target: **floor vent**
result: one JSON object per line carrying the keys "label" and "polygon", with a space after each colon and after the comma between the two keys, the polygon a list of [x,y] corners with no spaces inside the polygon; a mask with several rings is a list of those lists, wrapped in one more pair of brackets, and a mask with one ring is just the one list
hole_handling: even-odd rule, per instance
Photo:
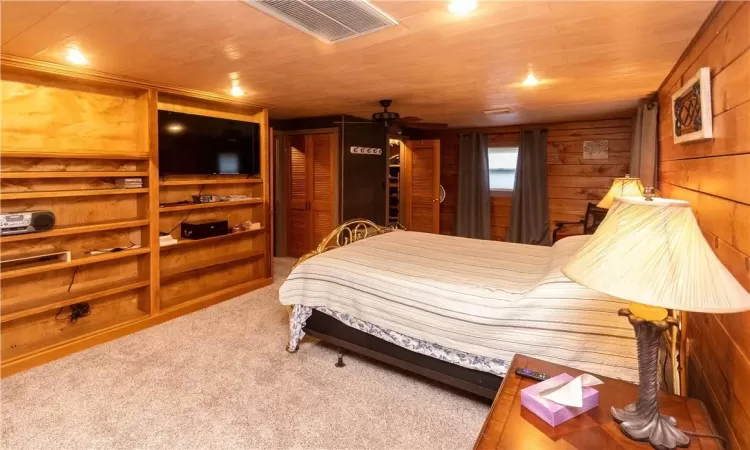
{"label": "floor vent", "polygon": [[309,34],[326,43],[332,43],[356,37],[396,25],[397,22],[366,1],[362,0],[245,0],[246,3],[300,30]]}

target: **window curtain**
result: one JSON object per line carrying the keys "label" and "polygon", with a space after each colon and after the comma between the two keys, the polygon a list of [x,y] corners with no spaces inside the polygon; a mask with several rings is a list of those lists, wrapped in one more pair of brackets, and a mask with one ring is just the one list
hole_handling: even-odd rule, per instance
{"label": "window curtain", "polygon": [[547,130],[534,130],[521,133],[511,210],[508,242],[539,245],[550,245],[548,202],[547,157]]}
{"label": "window curtain", "polygon": [[490,239],[490,205],[489,184],[488,139],[487,135],[477,133],[460,135],[459,158],[459,166],[457,200],[457,207],[455,223],[455,232],[457,236],[482,239]]}
{"label": "window curtain", "polygon": [[631,177],[639,177],[644,187],[656,187],[657,177],[657,151],[658,105],[655,100],[649,100],[638,106],[633,124],[630,167],[630,172]]}

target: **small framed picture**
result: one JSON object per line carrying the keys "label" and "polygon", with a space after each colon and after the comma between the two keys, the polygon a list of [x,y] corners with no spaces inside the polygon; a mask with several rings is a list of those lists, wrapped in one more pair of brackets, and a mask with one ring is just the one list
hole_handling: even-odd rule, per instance
{"label": "small framed picture", "polygon": [[687,81],[672,97],[673,139],[675,143],[682,143],[703,140],[712,138],[712,117],[710,68],[705,67],[698,70],[697,74]]}

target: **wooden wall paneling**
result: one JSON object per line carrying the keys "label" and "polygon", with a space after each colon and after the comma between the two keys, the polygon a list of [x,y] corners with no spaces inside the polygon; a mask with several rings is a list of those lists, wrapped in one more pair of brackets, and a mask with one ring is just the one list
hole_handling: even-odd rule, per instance
{"label": "wooden wall paneling", "polygon": [[[584,218],[587,202],[598,202],[606,193],[611,186],[614,178],[626,175],[629,169],[632,118],[611,119],[518,126],[454,129],[423,133],[425,137],[438,137],[441,142],[441,184],[446,187],[447,197],[441,208],[441,233],[453,234],[455,215],[455,203],[457,196],[459,139],[460,133],[475,132],[488,134],[489,146],[518,145],[519,131],[528,128],[544,128],[548,130],[547,160],[548,168],[548,192],[550,208],[550,221],[577,221]],[[583,143],[587,140],[608,140],[608,158],[604,160],[586,160],[582,159]],[[498,214],[493,213],[492,228],[492,239],[503,239],[510,221],[502,218],[507,214],[497,202],[505,202],[492,198],[492,207]]]}
{"label": "wooden wall paneling", "polygon": [[512,204],[512,196],[505,196],[503,197],[491,197],[491,239],[503,241],[507,240],[507,233],[508,233],[511,208]]}
{"label": "wooden wall paneling", "polygon": [[440,140],[435,139],[431,140],[404,141],[405,152],[408,154],[407,167],[402,168],[402,177],[407,179],[405,197],[408,198],[407,215],[408,229],[412,231],[439,233],[440,219],[439,189],[440,183]]}
{"label": "wooden wall paneling", "polygon": [[35,153],[69,157],[73,155],[93,157],[103,154],[142,157],[148,155],[137,146],[137,92],[117,87],[91,86],[50,78],[40,74],[30,75],[4,72],[4,78],[0,81],[3,116],[1,144],[5,155]]}
{"label": "wooden wall paneling", "polygon": [[[746,179],[750,169],[750,148],[747,143],[750,124],[750,5],[746,3],[721,2],[659,89],[660,116],[659,137],[659,188],[665,196],[689,201],[705,237],[717,256],[745,288],[750,290],[750,188]],[[689,317],[689,395],[698,397],[705,402],[720,432],[727,440],[727,449],[732,450],[750,448],[750,389],[746,389],[750,368],[750,313],[727,314],[719,315],[691,313]],[[715,139],[695,143],[673,144],[671,105],[671,95],[701,67],[711,67],[714,133]]]}

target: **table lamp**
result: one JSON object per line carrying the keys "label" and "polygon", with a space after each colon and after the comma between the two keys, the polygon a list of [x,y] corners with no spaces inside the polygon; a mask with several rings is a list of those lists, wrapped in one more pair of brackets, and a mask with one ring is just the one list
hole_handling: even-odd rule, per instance
{"label": "table lamp", "polygon": [[611,187],[605,196],[597,205],[597,207],[609,209],[616,197],[644,197],[644,188],[639,178],[626,175],[626,177],[619,178],[615,178]]}
{"label": "table lamp", "polygon": [[678,428],[674,417],[659,415],[657,377],[658,355],[661,333],[677,321],[669,316],[667,309],[709,313],[726,313],[750,310],[750,295],[719,261],[703,236],[688,202],[661,198],[638,198],[628,197],[615,199],[609,212],[594,234],[562,270],[565,275],[579,284],[614,297],[630,301],[629,308],[621,309],[618,314],[627,317],[635,329],[639,371],[639,395],[637,401],[621,409],[613,407],[611,413],[625,435],[634,440],[649,441],[656,449],[671,449],[688,446],[689,437]]}

